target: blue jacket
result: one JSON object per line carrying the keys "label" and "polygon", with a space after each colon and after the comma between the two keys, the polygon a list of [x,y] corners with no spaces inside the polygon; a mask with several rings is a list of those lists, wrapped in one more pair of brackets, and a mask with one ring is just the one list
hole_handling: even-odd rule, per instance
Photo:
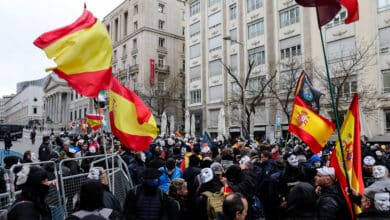
{"label": "blue jacket", "polygon": [[174,171],[170,179],[167,173],[165,167],[160,167],[159,169],[162,173],[162,174],[159,178],[159,186],[161,190],[166,193],[168,192],[169,186],[171,181],[177,178],[182,178],[182,174],[180,168],[176,166]]}

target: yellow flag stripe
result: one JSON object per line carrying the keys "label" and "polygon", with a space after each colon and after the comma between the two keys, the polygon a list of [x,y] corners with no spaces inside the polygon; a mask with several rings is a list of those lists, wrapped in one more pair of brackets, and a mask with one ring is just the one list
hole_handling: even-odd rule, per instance
{"label": "yellow flag stripe", "polygon": [[125,98],[118,94],[110,90],[110,104],[109,109],[113,114],[115,127],[119,130],[124,133],[141,136],[152,136],[154,139],[157,135],[158,129],[154,118],[152,114],[148,122],[143,124],[139,124],[137,119],[137,115],[136,106]]}
{"label": "yellow flag stripe", "polygon": [[49,58],[53,58],[57,64],[57,68],[63,72],[70,75],[80,73],[97,71],[109,68],[111,65],[112,51],[111,53],[112,47],[111,42],[106,29],[100,21],[97,21],[92,27],[80,30],[64,37],[43,49]]}

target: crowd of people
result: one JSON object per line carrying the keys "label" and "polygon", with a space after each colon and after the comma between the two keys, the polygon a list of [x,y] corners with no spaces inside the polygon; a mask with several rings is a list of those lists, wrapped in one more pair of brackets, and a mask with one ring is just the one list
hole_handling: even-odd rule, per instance
{"label": "crowd of people", "polygon": [[[362,159],[365,190],[363,195],[347,189],[341,189],[335,176],[335,169],[328,166],[333,144],[329,144],[318,154],[314,154],[309,147],[296,138],[271,144],[266,142],[248,141],[237,139],[208,141],[204,138],[189,138],[172,135],[167,137],[158,137],[146,152],[131,152],[117,140],[106,137],[109,143],[103,144],[103,139],[97,134],[81,135],[72,137],[54,135],[44,136],[36,159],[31,151],[27,151],[20,163],[51,160],[58,161],[69,158],[81,158],[92,155],[117,153],[126,164],[135,187],[127,193],[125,200],[122,205],[108,189],[105,163],[89,168],[93,159],[71,160],[67,161],[62,171],[66,175],[73,175],[81,173],[88,173],[88,180],[74,199],[74,209],[67,219],[221,219],[352,219],[346,200],[343,196],[342,190],[348,190],[352,202],[363,211],[358,215],[359,219],[390,219],[390,181],[388,171],[390,167],[390,147],[385,145],[362,143]],[[17,175],[16,184],[22,191],[21,197],[12,204],[8,211],[8,219],[25,219],[14,215],[24,215],[17,210],[33,210],[26,215],[40,217],[35,219],[50,219],[50,214],[44,200],[50,179],[46,167],[26,166],[21,168]],[[16,161],[5,162],[8,168]]]}

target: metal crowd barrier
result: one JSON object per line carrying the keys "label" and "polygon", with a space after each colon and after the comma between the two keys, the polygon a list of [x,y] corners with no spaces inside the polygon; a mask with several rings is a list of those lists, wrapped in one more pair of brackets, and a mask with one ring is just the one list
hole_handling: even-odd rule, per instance
{"label": "metal crowd barrier", "polygon": [[[106,171],[108,175],[109,179],[109,185],[110,191],[114,194],[121,204],[123,206],[126,194],[133,186],[133,183],[130,177],[127,165],[118,154],[111,154],[106,157],[104,155],[90,156],[78,158],[71,158],[62,160],[59,165],[59,169],[60,183],[62,195],[62,201],[64,205],[65,217],[72,213],[73,205],[73,199],[75,195],[79,192],[81,186],[87,179],[88,172],[70,176],[63,176],[62,168],[64,167],[66,162],[71,161],[75,161],[78,163],[82,160],[87,159],[91,159],[93,160],[90,165],[90,167],[102,166]],[[107,167],[106,158],[108,162],[108,169]]]}
{"label": "metal crowd barrier", "polygon": [[[8,182],[14,183],[16,177],[14,171],[16,167],[25,165],[36,166],[42,166],[44,169],[49,167],[54,171],[50,173],[49,178],[50,186],[47,201],[52,213],[53,219],[58,220],[62,220],[72,213],[73,205],[73,196],[78,193],[82,185],[87,179],[88,171],[79,174],[66,176],[64,174],[63,169],[67,161],[73,161],[80,162],[85,159],[92,159],[90,166],[95,167],[105,163],[106,157],[103,155],[92,156],[66,159],[59,162],[59,164],[52,161],[21,164],[13,165],[8,172],[10,178]],[[109,187],[111,191],[123,206],[127,192],[134,186],[129,174],[129,171],[127,165],[118,154],[107,155],[107,160],[111,162],[107,169],[103,166],[106,170],[109,178]],[[9,184],[8,188],[9,188],[8,192],[0,194],[0,213],[8,208],[15,200],[21,192],[13,184]]]}

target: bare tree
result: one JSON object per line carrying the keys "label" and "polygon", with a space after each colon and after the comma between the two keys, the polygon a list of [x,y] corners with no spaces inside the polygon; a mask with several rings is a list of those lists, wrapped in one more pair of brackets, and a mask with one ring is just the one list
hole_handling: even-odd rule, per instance
{"label": "bare tree", "polygon": [[[339,116],[342,120],[344,113],[347,109],[352,98],[353,93],[358,92],[360,101],[359,100],[360,106],[363,112],[368,113],[373,110],[378,109],[376,105],[378,96],[376,86],[370,83],[365,82],[364,75],[369,68],[373,66],[376,54],[375,41],[369,43],[360,42],[355,50],[344,51],[341,47],[341,56],[334,59],[330,58],[328,62],[335,102]],[[322,88],[325,88],[326,94],[330,94],[330,89],[328,85],[327,74],[326,76],[325,68],[320,68],[318,64],[313,63],[314,65],[313,72],[316,79],[320,84]],[[330,96],[326,95],[329,99],[322,99],[325,101],[323,105],[331,114],[332,119],[336,119],[332,110]]]}
{"label": "bare tree", "polygon": [[[184,107],[183,88],[183,77],[175,77],[171,76],[171,77],[165,79],[163,85],[155,84],[146,89],[137,91],[138,94],[143,100],[151,109],[156,118],[160,119],[161,116],[164,111],[166,112],[170,107],[176,111],[183,111]],[[175,113],[177,115],[182,115],[185,113],[179,114]],[[177,108],[177,105],[180,105],[180,108]],[[178,119],[179,122],[182,119]]]}
{"label": "bare tree", "polygon": [[253,69],[255,62],[248,60],[248,71],[244,74],[236,74],[232,71],[231,67],[221,62],[230,77],[232,77],[233,81],[238,87],[238,91],[232,91],[231,98],[231,104],[237,104],[241,107],[240,121],[242,134],[250,131],[250,121],[251,115],[256,113],[256,106],[259,106],[267,97],[267,89],[268,85],[272,82],[276,75],[277,74],[271,74],[267,76],[261,76],[257,79],[258,81],[254,87],[250,86],[250,80],[256,80],[255,78],[260,76],[258,75],[254,76]]}
{"label": "bare tree", "polygon": [[271,96],[277,103],[280,107],[286,118],[289,122],[291,111],[290,106],[294,97],[295,90],[297,81],[298,81],[301,71],[303,67],[303,63],[297,59],[293,57],[285,60],[280,61],[278,65],[280,70],[278,80],[275,80],[273,83],[269,84],[269,89]]}

